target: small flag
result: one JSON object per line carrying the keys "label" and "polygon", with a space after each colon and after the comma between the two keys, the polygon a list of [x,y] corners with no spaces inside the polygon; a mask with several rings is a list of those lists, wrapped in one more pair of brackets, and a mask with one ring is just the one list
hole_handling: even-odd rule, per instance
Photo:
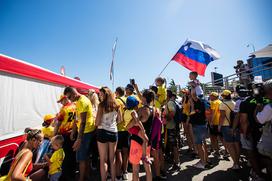
{"label": "small flag", "polygon": [[110,68],[110,80],[112,80],[114,76],[114,60],[116,48],[117,42],[118,39],[116,37],[116,39],[113,46],[112,51],[112,60]]}
{"label": "small flag", "polygon": [[63,66],[61,66],[60,73],[61,75],[65,76],[65,67]]}
{"label": "small flag", "polygon": [[220,57],[219,53],[208,45],[204,43],[198,41],[190,40],[186,40],[185,42],[178,51],[172,59],[186,68],[192,71],[195,71],[200,75],[204,76],[206,68],[210,62],[220,58]]}

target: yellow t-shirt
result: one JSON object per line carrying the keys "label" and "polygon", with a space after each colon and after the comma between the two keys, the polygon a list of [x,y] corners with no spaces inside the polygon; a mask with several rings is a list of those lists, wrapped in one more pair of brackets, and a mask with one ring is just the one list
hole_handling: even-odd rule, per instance
{"label": "yellow t-shirt", "polygon": [[167,96],[167,90],[164,84],[160,86],[158,86],[158,90],[157,94],[158,96],[158,100],[161,105],[165,103]]}
{"label": "yellow t-shirt", "polygon": [[[117,103],[120,107],[121,111],[121,113],[123,116],[125,111],[124,108],[125,110],[125,106],[126,100],[127,98],[123,96],[124,97],[116,98]],[[126,125],[127,126],[126,122],[124,121],[124,117],[123,119],[119,124],[118,122],[117,127],[118,131],[127,131]]]}
{"label": "yellow t-shirt", "polygon": [[[127,127],[127,126],[133,118],[132,119],[131,113],[136,110],[125,110],[123,119],[125,119],[123,121],[125,126]],[[127,131],[127,128],[126,129]]]}
{"label": "yellow t-shirt", "polygon": [[61,124],[59,128],[59,132],[62,134],[64,134],[72,130],[73,122],[75,121],[76,109],[76,105],[73,103],[69,104],[68,104],[62,107],[58,115],[58,120],[61,121]]}
{"label": "yellow t-shirt", "polygon": [[211,109],[214,113],[213,119],[212,121],[213,125],[219,125],[220,113],[220,108],[219,110],[220,104],[223,102],[218,99],[214,101],[211,101],[210,103],[210,107]]}
{"label": "yellow t-shirt", "polygon": [[65,155],[64,150],[61,148],[55,151],[50,159],[51,165],[50,163],[49,170],[49,175],[52,175],[56,173],[61,172],[62,168],[61,169],[62,165]]}
{"label": "yellow t-shirt", "polygon": [[44,137],[48,138],[52,138],[54,135],[54,127],[50,126],[46,127],[42,127],[41,129],[42,133],[44,136]]}
{"label": "yellow t-shirt", "polygon": [[92,106],[90,101],[86,96],[82,95],[81,95],[79,99],[76,102],[76,111],[77,125],[78,131],[79,131],[81,123],[81,118],[80,114],[84,112],[88,113],[87,114],[86,123],[84,131],[84,133],[88,133],[94,131],[95,129],[95,124],[92,113]]}
{"label": "yellow t-shirt", "polygon": [[154,103],[155,108],[156,108],[160,109],[161,107],[161,106],[160,102],[156,99],[155,98]]}
{"label": "yellow t-shirt", "polygon": [[190,114],[190,103],[191,102],[187,101],[187,104],[185,100],[182,104],[183,108],[183,114],[186,114],[188,117]]}
{"label": "yellow t-shirt", "polygon": [[223,125],[221,126],[229,126],[230,118],[230,114],[231,110],[234,110],[235,106],[235,102],[234,102],[230,100],[231,101],[224,101],[224,103],[222,102],[219,107],[219,110],[224,110],[226,115],[224,119]]}

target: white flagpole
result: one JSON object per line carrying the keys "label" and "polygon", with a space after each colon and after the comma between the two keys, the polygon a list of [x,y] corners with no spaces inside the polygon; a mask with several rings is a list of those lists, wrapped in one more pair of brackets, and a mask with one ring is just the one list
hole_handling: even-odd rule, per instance
{"label": "white flagpole", "polygon": [[112,91],[114,91],[114,83],[115,79],[114,72],[114,62],[116,47],[118,39],[119,38],[116,38],[112,49],[112,60],[110,74],[110,80],[112,80]]}

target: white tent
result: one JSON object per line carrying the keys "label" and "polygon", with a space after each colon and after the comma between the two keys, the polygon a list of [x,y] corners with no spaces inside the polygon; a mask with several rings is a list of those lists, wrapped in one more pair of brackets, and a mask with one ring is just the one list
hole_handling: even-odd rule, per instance
{"label": "white tent", "polygon": [[261,58],[268,57],[272,57],[272,44],[270,44],[264,48],[259,50],[252,53],[251,54],[251,55],[255,55],[255,58]]}

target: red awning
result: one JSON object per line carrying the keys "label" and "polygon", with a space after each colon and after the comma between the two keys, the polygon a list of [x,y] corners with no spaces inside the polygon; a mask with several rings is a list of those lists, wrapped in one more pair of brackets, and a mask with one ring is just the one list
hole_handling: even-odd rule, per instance
{"label": "red awning", "polygon": [[80,89],[91,89],[98,90],[97,86],[90,85],[81,81],[64,76],[61,75],[48,70],[32,64],[19,60],[0,54],[0,71],[18,75],[48,82],[66,86],[71,86]]}

